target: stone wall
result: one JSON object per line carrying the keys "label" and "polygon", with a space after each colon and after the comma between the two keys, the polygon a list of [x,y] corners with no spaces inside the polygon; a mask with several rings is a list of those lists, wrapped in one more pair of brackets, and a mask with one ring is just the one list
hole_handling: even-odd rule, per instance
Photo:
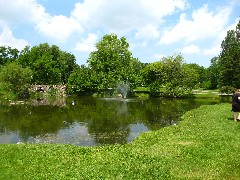
{"label": "stone wall", "polygon": [[30,91],[33,92],[39,92],[46,93],[50,92],[49,93],[54,91],[56,95],[65,96],[66,94],[66,85],[31,85],[30,87]]}

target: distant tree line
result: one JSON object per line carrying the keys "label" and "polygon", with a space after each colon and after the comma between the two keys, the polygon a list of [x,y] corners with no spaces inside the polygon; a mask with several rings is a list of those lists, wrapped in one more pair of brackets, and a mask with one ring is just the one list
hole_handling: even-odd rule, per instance
{"label": "distant tree line", "polygon": [[66,84],[70,75],[77,66],[75,56],[70,53],[61,50],[55,45],[51,46],[46,43],[30,48],[29,46],[25,47],[22,51],[8,47],[0,46],[0,88],[1,92],[10,92],[20,97],[26,94],[28,88],[30,84],[47,84],[51,85],[56,84]]}
{"label": "distant tree line", "polygon": [[66,84],[68,94],[91,94],[95,93],[100,94],[116,89],[119,84],[125,84],[126,82],[130,85],[129,90],[131,94],[138,87],[144,87],[148,88],[152,96],[160,95],[167,96],[181,97],[190,95],[193,89],[201,88],[206,89],[220,89],[227,91],[240,87],[240,21],[234,30],[228,31],[226,36],[221,45],[221,51],[218,57],[212,57],[210,66],[206,68],[197,64],[186,64],[181,54],[164,57],[159,61],[152,63],[141,63],[138,59],[133,57],[129,49],[129,45],[125,37],[118,38],[116,34],[110,34],[104,35],[100,41],[96,45],[96,50],[91,52],[87,61],[87,65],[78,65],[73,54],[63,51],[56,45],[40,44],[31,48],[27,46],[21,51],[10,47],[0,46],[0,93],[4,94],[4,92],[12,93],[20,97],[27,93],[27,90],[30,84],[47,84],[51,85],[58,84]]}

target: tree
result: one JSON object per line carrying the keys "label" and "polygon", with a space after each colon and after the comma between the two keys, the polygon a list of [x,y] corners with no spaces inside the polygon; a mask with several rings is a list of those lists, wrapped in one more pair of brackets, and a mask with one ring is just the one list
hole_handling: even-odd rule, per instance
{"label": "tree", "polygon": [[158,93],[160,88],[163,84],[164,83],[163,72],[163,63],[160,61],[152,63],[151,63],[146,66],[142,69],[141,73],[144,85],[149,87],[150,88],[150,92],[154,97]]}
{"label": "tree", "polygon": [[33,72],[33,78],[32,83],[37,84],[63,84],[67,83],[68,78],[76,66],[75,59],[74,55],[71,54],[60,50],[58,46],[54,45],[50,46],[46,43],[35,46],[31,48],[27,47],[22,51],[18,60],[20,64],[24,67],[30,67]]}
{"label": "tree", "polygon": [[28,89],[32,76],[32,71],[28,68],[21,68],[23,67],[15,62],[11,63],[10,63],[3,67],[0,73],[0,81],[1,85],[5,91],[5,92],[9,93],[10,92],[14,93],[18,97],[24,96],[26,92],[27,94]]}
{"label": "tree", "polygon": [[163,77],[165,89],[165,95],[177,97],[186,96],[190,95],[192,92],[193,87],[194,89],[196,79],[198,76],[195,70],[191,68],[189,68],[184,62],[184,58],[180,55],[173,55],[175,56],[170,56],[167,58],[164,57],[162,60],[163,66]]}
{"label": "tree", "polygon": [[135,82],[135,83],[134,87],[141,86],[143,86],[143,81],[142,77],[141,72],[144,68],[145,66],[146,68],[146,64],[145,63],[141,63],[137,58],[133,58],[131,62],[133,70],[133,75],[134,81],[133,79],[132,83]]}
{"label": "tree", "polygon": [[197,74],[195,82],[192,82],[195,84],[195,88],[205,88],[206,84],[208,84],[208,72],[206,68],[195,63],[189,63],[191,64],[186,64],[188,67],[194,69],[196,72],[196,76]]}
{"label": "tree", "polygon": [[165,57],[161,59],[161,61],[153,63],[147,66],[142,72],[146,85],[149,85],[150,89],[150,93],[155,96],[159,91],[160,87],[164,88],[163,94],[166,96],[176,97],[187,96],[191,94],[192,92],[192,88],[194,87],[197,76],[197,75],[196,71],[185,64],[181,55],[176,55],[167,57]]}
{"label": "tree", "polygon": [[209,85],[207,89],[215,89],[219,88],[219,58],[217,57],[215,57],[211,59],[211,63],[209,67],[207,69],[208,73],[207,71],[208,77]]}
{"label": "tree", "polygon": [[240,22],[239,22],[236,28],[236,33],[234,30],[230,30],[227,32],[227,36],[225,38],[222,42],[221,47],[221,51],[219,57],[219,69],[220,73],[219,76],[219,80],[220,86],[231,86],[236,88],[240,88],[240,41],[237,36],[237,32],[239,31],[240,27]]}
{"label": "tree", "polygon": [[59,67],[58,68],[60,69],[61,75],[61,82],[65,84],[68,82],[68,79],[71,74],[74,70],[74,69],[78,67],[78,65],[76,63],[76,59],[74,55],[70,53],[64,51],[60,51],[59,63]]}
{"label": "tree", "polygon": [[67,90],[69,94],[91,94],[95,92],[97,88],[96,87],[95,79],[94,79],[96,76],[92,70],[84,65],[79,66],[81,67],[75,69],[69,77],[67,86]]}
{"label": "tree", "polygon": [[98,90],[105,90],[109,88],[116,88],[119,83],[129,81],[131,85],[135,85],[135,78],[133,68],[134,64],[131,52],[129,50],[129,45],[127,42],[125,37],[119,38],[114,34],[106,34],[96,45],[97,50],[90,53],[90,56],[88,60],[89,66],[92,71],[97,75],[96,80]]}
{"label": "tree", "polygon": [[8,45],[8,47],[2,46],[0,46],[0,66],[2,66],[6,64],[6,63],[10,63],[11,62],[16,61],[19,56],[19,51],[17,49],[9,47]]}

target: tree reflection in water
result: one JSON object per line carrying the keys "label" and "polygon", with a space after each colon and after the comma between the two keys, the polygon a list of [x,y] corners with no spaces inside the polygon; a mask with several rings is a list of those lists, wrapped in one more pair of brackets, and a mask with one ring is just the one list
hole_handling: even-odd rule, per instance
{"label": "tree reflection in water", "polygon": [[182,114],[187,111],[205,104],[215,104],[220,102],[220,99],[176,99],[154,98],[144,99],[136,98],[132,99],[112,98],[75,97],[68,97],[63,100],[54,101],[45,100],[40,103],[33,101],[23,105],[0,106],[0,143],[16,143],[20,142],[39,143],[66,143],[84,146],[90,146],[112,144],[124,144],[131,141],[142,132],[156,130],[173,124],[177,124]]}

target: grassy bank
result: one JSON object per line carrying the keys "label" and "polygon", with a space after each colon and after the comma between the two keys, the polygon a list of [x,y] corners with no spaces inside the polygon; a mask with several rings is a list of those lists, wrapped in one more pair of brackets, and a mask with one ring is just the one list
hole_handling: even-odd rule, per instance
{"label": "grassy bank", "polygon": [[36,145],[27,145],[23,144],[13,145],[0,145],[0,179],[239,179],[240,175],[240,122],[233,122],[230,104],[219,104],[221,105],[204,106],[186,113],[183,117],[183,121],[178,125],[164,128],[155,132],[144,133],[136,139],[133,143],[125,145],[118,145],[92,148],[88,147],[80,147],[68,145],[52,145],[48,144]]}

